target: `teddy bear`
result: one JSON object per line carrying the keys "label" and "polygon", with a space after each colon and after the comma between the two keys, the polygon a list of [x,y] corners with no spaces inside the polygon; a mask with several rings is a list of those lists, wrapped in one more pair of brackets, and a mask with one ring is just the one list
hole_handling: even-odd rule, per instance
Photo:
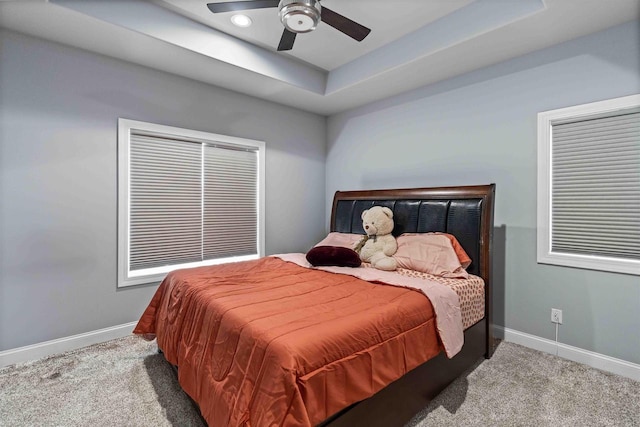
{"label": "teddy bear", "polygon": [[372,208],[363,211],[361,217],[366,235],[363,239],[363,243],[360,248],[356,247],[356,251],[359,252],[362,261],[371,263],[373,267],[381,270],[392,271],[397,269],[397,261],[391,256],[397,252],[397,245],[395,237],[391,234],[394,227],[393,216],[393,212],[388,207],[374,206]]}

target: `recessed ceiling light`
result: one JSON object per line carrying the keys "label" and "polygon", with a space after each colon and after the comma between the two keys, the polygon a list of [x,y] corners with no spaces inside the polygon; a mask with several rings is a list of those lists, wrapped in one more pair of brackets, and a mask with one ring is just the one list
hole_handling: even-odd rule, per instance
{"label": "recessed ceiling light", "polygon": [[232,23],[237,26],[240,27],[248,27],[252,24],[252,20],[248,16],[241,14],[235,14],[230,18]]}

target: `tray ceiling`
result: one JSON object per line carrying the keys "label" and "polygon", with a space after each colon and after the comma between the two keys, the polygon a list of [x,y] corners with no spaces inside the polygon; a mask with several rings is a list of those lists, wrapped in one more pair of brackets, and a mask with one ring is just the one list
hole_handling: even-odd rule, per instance
{"label": "tray ceiling", "polygon": [[250,28],[237,28],[230,23],[230,13],[212,14],[205,5],[213,0],[23,0],[19,1],[0,1],[0,25],[6,28],[104,54],[320,114],[332,114],[411,90],[632,20],[640,18],[640,0],[394,0],[322,0],[323,5],[370,28],[372,33],[360,44],[322,22],[314,32],[298,35],[293,51],[276,52],[282,29],[275,8],[245,11],[254,23]]}

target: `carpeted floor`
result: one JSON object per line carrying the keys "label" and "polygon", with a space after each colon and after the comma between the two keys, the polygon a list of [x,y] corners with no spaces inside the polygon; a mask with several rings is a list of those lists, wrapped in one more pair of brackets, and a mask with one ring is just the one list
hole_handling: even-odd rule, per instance
{"label": "carpeted floor", "polygon": [[[202,422],[192,404],[178,387],[171,369],[156,351],[156,345],[132,336],[41,360],[0,369],[0,426],[203,426]],[[619,426],[640,427],[640,383],[509,343],[501,343],[492,359],[481,363],[451,385],[409,423],[407,427],[448,426]]]}
{"label": "carpeted floor", "polygon": [[147,342],[135,335],[32,362],[17,365],[0,370],[0,426],[158,426],[203,426],[201,419],[189,400],[179,387],[171,368],[158,353],[155,342]]}
{"label": "carpeted floor", "polygon": [[607,426],[640,427],[640,382],[591,368],[587,366],[511,343],[502,342],[491,360],[482,362],[478,367],[457,379],[409,423],[407,427],[448,426],[488,426],[603,427]]}

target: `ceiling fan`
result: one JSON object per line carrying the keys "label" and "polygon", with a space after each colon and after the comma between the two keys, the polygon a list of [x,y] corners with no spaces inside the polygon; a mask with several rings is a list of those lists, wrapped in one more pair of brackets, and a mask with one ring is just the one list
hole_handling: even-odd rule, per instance
{"label": "ceiling fan", "polygon": [[352,38],[360,42],[369,34],[371,30],[327,8],[320,5],[320,0],[245,0],[241,1],[230,1],[222,3],[212,3],[206,4],[212,13],[220,13],[265,8],[278,7],[280,20],[285,27],[277,51],[292,50],[297,33],[305,33],[314,30],[319,22],[322,21]]}

